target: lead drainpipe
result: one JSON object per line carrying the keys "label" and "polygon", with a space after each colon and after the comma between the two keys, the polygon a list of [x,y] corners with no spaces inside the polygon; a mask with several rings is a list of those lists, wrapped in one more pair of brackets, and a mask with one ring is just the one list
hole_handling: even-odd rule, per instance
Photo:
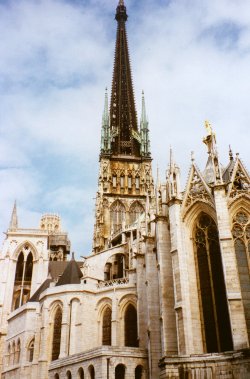
{"label": "lead drainpipe", "polygon": [[107,379],[109,379],[109,370],[110,358],[107,358]]}

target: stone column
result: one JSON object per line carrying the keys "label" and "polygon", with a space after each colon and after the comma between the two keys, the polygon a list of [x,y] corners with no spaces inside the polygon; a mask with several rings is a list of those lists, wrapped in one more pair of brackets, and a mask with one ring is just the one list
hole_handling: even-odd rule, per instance
{"label": "stone column", "polygon": [[237,262],[236,260],[234,244],[231,232],[231,228],[226,195],[224,185],[216,185],[214,188],[214,196],[216,209],[220,244],[225,281],[230,317],[234,349],[241,349],[249,346],[245,317],[244,316],[244,310],[242,301],[240,284],[238,275]]}
{"label": "stone column", "polygon": [[71,306],[72,305],[67,303],[67,305],[63,307],[62,320],[61,333],[60,352],[59,359],[68,356],[69,346],[68,348],[69,334],[69,320],[70,314]]}

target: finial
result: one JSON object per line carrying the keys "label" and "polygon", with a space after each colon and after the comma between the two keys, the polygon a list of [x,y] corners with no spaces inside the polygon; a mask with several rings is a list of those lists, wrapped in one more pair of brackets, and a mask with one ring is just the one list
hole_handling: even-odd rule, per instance
{"label": "finial", "polygon": [[119,6],[124,6],[124,0],[119,0]]}
{"label": "finial", "polygon": [[205,127],[207,131],[208,136],[209,135],[212,135],[213,133],[211,123],[210,125],[209,121],[206,120],[205,123]]}
{"label": "finial", "polygon": [[144,92],[142,89],[142,111],[141,118],[141,122],[145,122],[143,123],[147,122],[146,110],[145,99]]}
{"label": "finial", "polygon": [[75,253],[73,251],[72,254],[71,260],[75,260]]}
{"label": "finial", "polygon": [[191,151],[191,161],[194,162],[195,161],[194,152],[195,151]]}
{"label": "finial", "polygon": [[127,17],[126,8],[124,2],[124,0],[119,0],[119,1],[116,11],[116,15],[115,17],[118,22],[121,21],[127,21],[128,15]]}
{"label": "finial", "polygon": [[10,222],[9,229],[18,229],[18,221],[17,212],[17,208],[16,199],[14,203],[11,219]]}
{"label": "finial", "polygon": [[231,162],[233,159],[233,154],[230,144],[229,147],[229,156]]}

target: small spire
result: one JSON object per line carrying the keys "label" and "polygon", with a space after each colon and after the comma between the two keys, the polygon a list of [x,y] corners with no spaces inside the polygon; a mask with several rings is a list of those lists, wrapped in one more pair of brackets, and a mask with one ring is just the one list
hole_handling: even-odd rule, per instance
{"label": "small spire", "polygon": [[119,6],[124,6],[124,0],[119,0]]}
{"label": "small spire", "polygon": [[127,21],[128,15],[127,17],[126,8],[124,2],[124,0],[119,0],[119,1],[116,11],[116,15],[115,17],[117,21]]}
{"label": "small spire", "polygon": [[110,153],[111,146],[110,139],[110,131],[109,118],[108,101],[108,97],[107,88],[106,86],[105,91],[104,109],[103,112],[102,121],[101,140],[101,153]]}
{"label": "small spire", "polygon": [[141,144],[140,151],[142,156],[150,157],[150,144],[149,135],[148,122],[146,113],[146,109],[145,100],[144,91],[142,91],[142,108],[140,124],[140,128]]}
{"label": "small spire", "polygon": [[72,252],[71,260],[75,260],[75,254],[76,253]]}
{"label": "small spire", "polygon": [[18,228],[18,224],[17,209],[16,200],[15,200],[13,209],[11,218],[10,222],[9,229],[13,230],[14,228],[14,230]]}
{"label": "small spire", "polygon": [[229,147],[229,158],[231,162],[233,159],[233,154],[230,144]]}
{"label": "small spire", "polygon": [[191,161],[194,162],[195,160],[194,151],[191,151]]}
{"label": "small spire", "polygon": [[173,153],[171,145],[170,146],[170,165],[169,163],[170,167],[170,172],[173,172],[174,164]]}

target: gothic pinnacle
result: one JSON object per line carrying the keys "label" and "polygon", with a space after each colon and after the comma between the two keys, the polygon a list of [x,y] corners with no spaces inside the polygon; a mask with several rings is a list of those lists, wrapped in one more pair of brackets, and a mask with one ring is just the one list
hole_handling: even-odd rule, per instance
{"label": "gothic pinnacle", "polygon": [[11,219],[10,222],[9,229],[13,230],[14,228],[14,230],[18,228],[18,221],[17,212],[16,199],[14,203]]}

